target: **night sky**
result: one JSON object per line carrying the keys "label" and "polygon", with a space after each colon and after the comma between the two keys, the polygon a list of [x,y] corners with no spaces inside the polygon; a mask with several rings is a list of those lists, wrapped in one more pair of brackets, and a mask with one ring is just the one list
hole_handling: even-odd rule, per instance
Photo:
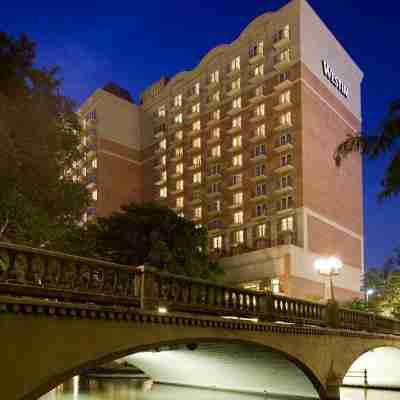
{"label": "night sky", "polygon": [[[72,0],[65,2],[23,0],[0,5],[0,29],[15,35],[25,31],[38,45],[38,63],[45,65],[60,65],[62,72],[65,93],[80,103],[96,89],[109,81],[113,81],[128,89],[136,99],[144,88],[164,75],[171,76],[180,71],[192,69],[209,50],[217,45],[233,41],[252,20],[262,13],[277,9],[288,2],[284,0],[248,0],[241,2],[222,0],[167,0],[95,1],[87,2]],[[370,132],[376,130],[389,102],[400,96],[399,61],[399,31],[398,18],[400,10],[400,2],[393,0],[384,0],[380,5],[377,1],[321,0],[310,0],[311,5],[364,72],[363,95],[363,108],[364,130]],[[380,265],[396,246],[400,244],[400,197],[379,205],[376,198],[386,160],[366,163],[364,168],[365,242],[366,266]]]}

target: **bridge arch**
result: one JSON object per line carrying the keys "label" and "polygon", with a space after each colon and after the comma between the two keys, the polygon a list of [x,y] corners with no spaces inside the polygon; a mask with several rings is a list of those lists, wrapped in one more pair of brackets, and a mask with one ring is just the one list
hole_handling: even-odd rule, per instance
{"label": "bridge arch", "polygon": [[394,343],[389,345],[374,345],[354,355],[344,377],[343,382],[344,385],[351,385],[362,386],[367,385],[375,387],[383,387],[396,388],[400,389],[400,370],[396,366],[400,365],[400,346]]}
{"label": "bridge arch", "polygon": [[[198,382],[190,381],[162,381],[162,383],[170,383],[207,388],[208,386],[221,389],[251,391],[261,393],[266,392],[272,394],[315,396],[325,400],[326,393],[323,385],[315,372],[300,359],[273,345],[261,343],[257,340],[222,338],[220,336],[213,337],[195,336],[165,341],[158,341],[143,345],[130,345],[125,349],[109,353],[98,358],[86,361],[52,377],[46,382],[22,399],[30,400],[47,393],[60,384],[76,375],[80,374],[85,368],[92,368],[111,361],[128,357],[133,364],[140,368],[153,379],[160,381],[158,376],[154,376],[151,372],[160,372],[160,360],[165,352],[174,353],[175,362],[181,361],[179,354],[190,352],[195,355],[191,362],[199,362],[199,366],[205,367],[205,357],[209,356],[203,351],[211,346],[213,353],[216,345],[225,352],[223,361],[218,355],[215,359],[206,360],[208,368],[223,367],[225,362],[225,368],[219,377],[221,379],[226,379],[232,371],[232,365],[226,365],[226,361],[232,350],[238,357],[238,352],[242,354],[240,368],[242,374],[249,365],[243,362],[253,361],[252,369],[247,372],[246,377],[234,387],[230,387],[223,384],[218,385],[213,381]],[[288,378],[296,392],[289,390],[285,392],[281,386],[282,380],[278,383],[280,374],[284,380]],[[264,370],[260,371],[258,376],[249,378],[250,374],[254,373],[263,361],[270,362],[274,364],[264,366]],[[151,351],[158,359],[156,361],[152,355],[150,363],[143,362],[143,358]],[[195,344],[199,347],[195,350],[186,350],[186,345]],[[170,378],[183,378],[177,373],[169,373]],[[274,374],[274,382],[273,386],[269,378]],[[254,356],[254,352],[258,353],[258,363]],[[200,357],[196,359],[196,354],[201,353]],[[265,382],[259,380],[265,377]],[[242,386],[247,383],[252,386]],[[189,368],[194,366],[185,364]],[[283,369],[279,372],[275,368]],[[149,366],[152,367],[149,374]],[[240,378],[236,374],[236,379]],[[265,374],[262,378],[261,374]]]}

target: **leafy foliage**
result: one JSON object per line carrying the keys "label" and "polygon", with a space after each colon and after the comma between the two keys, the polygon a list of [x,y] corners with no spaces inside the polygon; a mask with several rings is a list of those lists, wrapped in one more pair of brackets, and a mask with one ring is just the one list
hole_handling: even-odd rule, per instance
{"label": "leafy foliage", "polygon": [[73,162],[79,160],[81,156],[78,150],[81,133],[81,127],[72,102],[60,94],[60,82],[57,78],[58,68],[41,69],[34,66],[36,53],[35,45],[24,34],[17,40],[0,31],[0,145],[2,152],[0,159],[0,239],[43,246],[63,236],[70,227],[74,226],[88,204],[88,194],[83,186],[64,177],[64,172],[72,166]]}
{"label": "leafy foliage", "polygon": [[400,149],[399,145],[400,141],[400,99],[399,99],[390,104],[388,114],[385,118],[377,135],[365,135],[361,134],[353,135],[349,135],[346,140],[339,145],[334,156],[336,163],[339,166],[348,155],[354,152],[359,152],[371,160],[376,159],[384,154],[391,154],[391,160],[386,170],[382,183],[382,189],[378,199],[383,200],[400,194]]}
{"label": "leafy foliage", "polygon": [[212,278],[222,272],[216,261],[209,257],[207,250],[207,233],[205,228],[197,228],[193,222],[180,217],[172,210],[164,206],[152,203],[140,205],[133,203],[122,207],[122,212],[117,212],[106,218],[99,218],[96,224],[87,230],[86,235],[91,238],[90,242],[95,243],[92,254],[122,264],[135,266],[148,264],[162,271],[195,277]]}

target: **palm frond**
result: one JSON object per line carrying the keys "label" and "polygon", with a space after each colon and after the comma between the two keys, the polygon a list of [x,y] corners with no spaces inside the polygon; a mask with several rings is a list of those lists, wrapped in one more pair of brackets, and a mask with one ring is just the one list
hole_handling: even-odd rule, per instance
{"label": "palm frond", "polygon": [[400,194],[400,151],[398,151],[393,158],[390,163],[385,172],[384,180],[383,178],[382,183],[383,188],[378,197],[379,200],[382,201],[389,198]]}
{"label": "palm frond", "polygon": [[377,136],[366,136],[359,134],[353,135],[349,134],[346,138],[337,148],[334,154],[334,159],[337,166],[340,166],[343,160],[349,156],[352,153],[356,152],[367,155],[371,154],[376,147],[377,146],[378,138]]}

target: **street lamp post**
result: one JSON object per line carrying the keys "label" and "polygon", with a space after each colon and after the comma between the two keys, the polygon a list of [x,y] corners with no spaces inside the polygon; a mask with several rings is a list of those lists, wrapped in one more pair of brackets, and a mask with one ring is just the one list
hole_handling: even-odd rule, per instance
{"label": "street lamp post", "polygon": [[340,271],[343,267],[343,263],[339,259],[335,257],[330,257],[328,258],[320,258],[316,260],[314,265],[317,271],[329,281],[329,285],[325,281],[325,297],[328,302],[336,303],[334,292],[333,277],[339,275]]}

